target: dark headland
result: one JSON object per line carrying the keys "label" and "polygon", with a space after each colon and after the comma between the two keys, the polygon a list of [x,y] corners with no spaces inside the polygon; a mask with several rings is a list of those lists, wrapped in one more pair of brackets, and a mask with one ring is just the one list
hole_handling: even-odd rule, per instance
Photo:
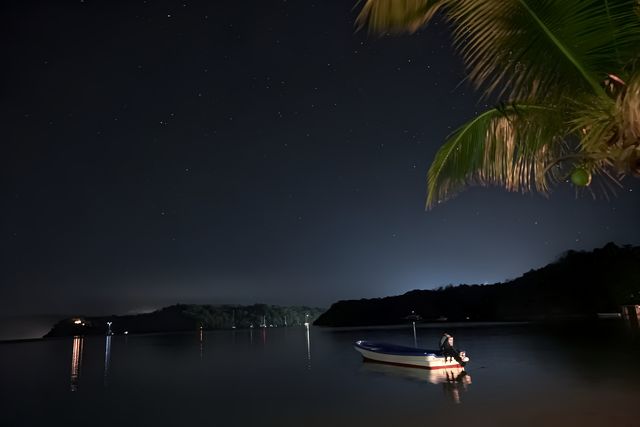
{"label": "dark headland", "polygon": [[434,290],[413,290],[402,295],[382,298],[340,301],[334,304],[316,320],[315,324],[322,326],[358,326],[395,324],[406,322],[405,318],[412,310],[426,321],[512,321],[563,320],[585,318],[596,318],[597,314],[619,312],[622,305],[640,303],[640,246],[620,246],[610,243],[603,247],[589,252],[568,251],[556,261],[540,269],[532,270],[513,280],[489,285],[470,285],[448,286]]}
{"label": "dark headland", "polygon": [[325,310],[320,308],[303,306],[281,306],[258,304],[244,306],[238,305],[212,305],[178,304],[147,313],[132,315],[90,316],[75,316],[61,320],[46,334],[44,338],[80,335],[104,335],[107,331],[107,322],[112,322],[111,327],[112,332],[117,334],[130,333],[179,332],[196,330],[202,327],[204,330],[240,328],[259,327],[263,321],[269,326],[277,327],[302,325],[306,320],[313,322]]}
{"label": "dark headland", "polygon": [[306,320],[320,326],[367,326],[396,324],[406,322],[406,317],[412,310],[425,321],[526,321],[595,318],[598,313],[618,313],[622,305],[640,303],[640,246],[620,246],[611,243],[589,252],[568,251],[556,261],[540,269],[532,270],[513,280],[495,284],[446,286],[433,290],[414,290],[401,295],[382,298],[338,301],[327,310],[304,306],[280,306],[257,304],[245,306],[235,305],[213,305],[177,304],[150,313],[118,316],[77,316],[60,320],[44,337],[105,334],[109,322],[114,333],[140,333],[188,331],[202,328],[206,330],[221,329],[259,327],[264,320],[268,326],[301,325]]}

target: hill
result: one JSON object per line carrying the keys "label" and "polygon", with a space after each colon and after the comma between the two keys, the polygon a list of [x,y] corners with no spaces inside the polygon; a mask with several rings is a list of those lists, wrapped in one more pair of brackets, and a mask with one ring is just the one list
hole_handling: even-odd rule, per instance
{"label": "hill", "polygon": [[256,304],[247,306],[235,305],[192,305],[179,304],[160,309],[151,313],[117,316],[118,315],[93,317],[78,316],[60,320],[44,337],[54,337],[80,335],[104,335],[107,330],[107,322],[112,322],[111,328],[114,333],[134,333],[173,332],[195,330],[201,327],[206,330],[217,329],[230,329],[234,325],[238,328],[258,327],[262,323],[263,317],[268,325],[285,326],[285,318],[287,326],[302,325],[305,321],[305,315],[309,314],[309,322],[315,321],[324,309],[302,306],[278,306],[262,304]]}
{"label": "hill", "polygon": [[355,326],[405,323],[404,317],[413,310],[427,321],[443,320],[504,321],[558,319],[586,317],[594,317],[599,312],[618,312],[623,304],[640,303],[640,247],[628,246],[621,247],[611,243],[590,252],[568,251],[558,260],[542,268],[530,271],[518,278],[507,282],[488,285],[469,285],[449,286],[433,290],[414,290],[398,296],[382,298],[340,301],[334,304],[316,320],[315,324],[323,326]]}

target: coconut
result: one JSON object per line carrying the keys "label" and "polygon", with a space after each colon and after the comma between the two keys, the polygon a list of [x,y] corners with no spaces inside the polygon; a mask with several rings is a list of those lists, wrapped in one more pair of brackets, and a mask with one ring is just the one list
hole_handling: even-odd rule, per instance
{"label": "coconut", "polygon": [[584,168],[580,167],[575,168],[571,174],[571,181],[574,185],[582,187],[590,185],[591,179],[591,173]]}

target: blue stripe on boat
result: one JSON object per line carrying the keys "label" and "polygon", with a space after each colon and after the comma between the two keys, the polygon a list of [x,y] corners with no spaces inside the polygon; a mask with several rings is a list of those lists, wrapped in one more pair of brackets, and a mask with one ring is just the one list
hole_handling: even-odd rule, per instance
{"label": "blue stripe on boat", "polygon": [[443,357],[440,351],[416,348],[384,343],[377,343],[366,341],[356,341],[354,346],[373,352],[392,355],[411,356],[428,356]]}

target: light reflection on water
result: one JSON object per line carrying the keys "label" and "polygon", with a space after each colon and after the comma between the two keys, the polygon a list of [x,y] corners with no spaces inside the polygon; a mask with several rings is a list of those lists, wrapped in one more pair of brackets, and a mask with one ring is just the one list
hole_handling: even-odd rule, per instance
{"label": "light reflection on water", "polygon": [[73,337],[72,347],[71,368],[70,384],[71,382],[70,389],[73,392],[78,391],[79,387],[79,382],[80,378],[82,361],[83,347],[84,338],[80,336]]}
{"label": "light reflection on water", "polygon": [[104,367],[104,380],[103,382],[105,387],[107,387],[109,374],[111,355],[111,347],[112,335],[108,334],[105,339],[105,344]]}
{"label": "light reflection on water", "polygon": [[307,369],[310,370],[311,368],[311,354],[310,333],[310,329],[309,324],[305,325],[306,333],[307,355]]}
{"label": "light reflection on water", "polygon": [[[310,426],[349,425],[390,426],[400,422],[421,425],[557,425],[606,426],[613,417],[618,425],[636,425],[632,414],[640,397],[639,342],[625,331],[602,326],[556,331],[524,326],[497,326],[491,327],[448,328],[472,358],[465,371],[458,369],[432,371],[363,362],[351,344],[359,338],[411,346],[413,339],[412,329],[378,329],[268,328],[228,331],[198,331],[182,334],[86,337],[0,345],[0,394],[7,409],[2,426],[63,425],[224,425],[299,426],[302,420]],[[441,328],[418,328],[419,342],[437,344]],[[71,394],[69,390],[69,352],[71,352]],[[62,410],[73,406],[73,415]]]}

